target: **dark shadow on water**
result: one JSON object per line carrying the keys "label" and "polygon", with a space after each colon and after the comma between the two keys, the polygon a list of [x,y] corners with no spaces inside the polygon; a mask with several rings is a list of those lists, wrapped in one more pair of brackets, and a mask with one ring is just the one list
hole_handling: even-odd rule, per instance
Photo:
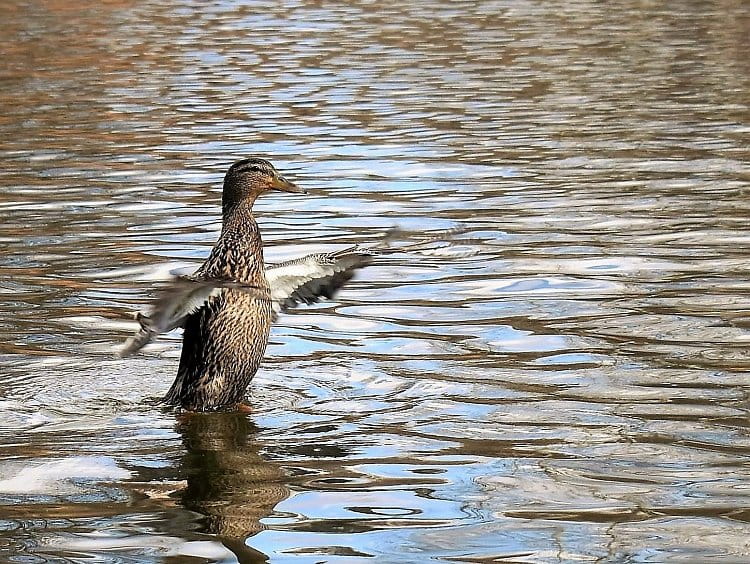
{"label": "dark shadow on water", "polygon": [[259,454],[260,444],[255,441],[256,428],[246,415],[237,413],[212,413],[208,414],[187,414],[179,417],[176,429],[182,436],[186,451],[182,458],[180,469],[188,485],[180,494],[180,500],[184,508],[205,515],[199,532],[216,535],[227,548],[235,554],[241,563],[267,562],[267,556],[247,546],[244,540],[264,529],[260,520],[271,514],[276,504],[288,497],[289,493],[282,468],[266,460]]}

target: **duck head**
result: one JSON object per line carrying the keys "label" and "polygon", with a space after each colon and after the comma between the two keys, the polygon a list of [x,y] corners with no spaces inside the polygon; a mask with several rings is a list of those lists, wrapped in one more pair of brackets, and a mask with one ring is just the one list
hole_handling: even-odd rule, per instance
{"label": "duck head", "polygon": [[226,173],[223,186],[222,205],[225,214],[239,204],[246,201],[252,204],[259,195],[268,191],[275,190],[293,193],[306,193],[304,190],[280,175],[270,162],[260,158],[252,157],[235,162]]}

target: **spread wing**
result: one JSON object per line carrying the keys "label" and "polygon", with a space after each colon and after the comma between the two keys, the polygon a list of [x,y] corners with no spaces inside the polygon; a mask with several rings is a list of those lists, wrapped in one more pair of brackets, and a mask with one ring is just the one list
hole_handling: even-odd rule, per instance
{"label": "spread wing", "polygon": [[352,278],[357,270],[370,264],[373,259],[373,254],[356,246],[344,250],[326,254],[312,254],[304,257],[266,267],[266,277],[271,290],[271,297],[276,312],[288,310],[301,303],[312,304],[324,297],[330,299],[335,295],[336,291]]}
{"label": "spread wing", "polygon": [[372,263],[372,254],[354,247],[345,250],[326,254],[313,254],[297,259],[274,265],[267,265],[266,277],[270,287],[270,297],[266,289],[229,280],[207,278],[195,275],[175,277],[159,293],[148,314],[138,313],[134,316],[140,325],[138,331],[128,339],[117,352],[119,357],[131,356],[152,341],[157,335],[184,326],[187,317],[196,312],[212,298],[218,296],[226,288],[233,288],[252,293],[262,299],[270,299],[273,303],[273,308],[276,313],[295,307],[299,303],[312,304],[324,297],[330,299],[340,287],[352,278],[356,270]]}
{"label": "spread wing", "polygon": [[231,281],[190,276],[179,276],[173,278],[159,293],[152,305],[148,314],[139,312],[135,314],[135,319],[140,323],[140,328],[134,335],[127,339],[123,346],[117,351],[118,356],[123,357],[132,355],[149,343],[158,335],[183,326],[188,316],[196,312],[212,298],[218,296],[224,288],[239,288],[245,291],[256,293],[260,296],[268,298],[268,294],[258,287],[241,284]]}

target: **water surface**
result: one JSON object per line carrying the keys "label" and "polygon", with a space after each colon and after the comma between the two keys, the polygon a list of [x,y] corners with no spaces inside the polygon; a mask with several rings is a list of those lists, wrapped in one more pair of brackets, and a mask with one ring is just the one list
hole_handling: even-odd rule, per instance
{"label": "water surface", "polygon": [[[0,158],[0,242],[0,420],[0,557],[8,562],[405,562],[738,562],[750,559],[750,435],[748,421],[750,114],[750,10],[744,2],[658,4],[575,2],[268,3],[130,2],[75,3],[10,0],[0,5]],[[176,415],[154,405],[176,373],[180,334],[170,334],[133,359],[117,360],[111,352],[133,329],[127,313],[142,308],[169,270],[199,265],[218,236],[221,177],[233,159],[264,155],[311,194],[268,196],[256,204],[269,262],[355,244],[374,245],[394,227],[403,246],[456,229],[452,246],[391,254],[367,269],[334,300],[280,317],[252,392],[253,414]]]}

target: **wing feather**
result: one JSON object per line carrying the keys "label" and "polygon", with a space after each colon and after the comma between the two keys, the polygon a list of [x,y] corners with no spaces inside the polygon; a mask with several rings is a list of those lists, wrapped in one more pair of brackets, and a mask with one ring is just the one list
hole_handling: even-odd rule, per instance
{"label": "wing feather", "polygon": [[374,255],[357,247],[353,247],[341,251],[325,254],[314,254],[274,265],[268,265],[265,272],[270,289],[270,297],[266,289],[229,280],[210,278],[198,275],[175,277],[161,290],[147,314],[137,313],[134,318],[141,324],[139,330],[124,343],[117,353],[121,357],[131,356],[149,343],[158,335],[183,326],[188,316],[196,312],[214,298],[218,297],[225,288],[234,288],[253,293],[260,299],[271,299],[275,313],[296,307],[299,303],[310,304],[315,303],[324,297],[330,299],[335,295],[336,291],[352,278],[357,270],[371,263]]}
{"label": "wing feather", "polygon": [[267,294],[257,287],[220,279],[200,278],[193,276],[179,276],[173,278],[159,293],[156,299],[151,306],[148,314],[136,313],[135,318],[140,324],[139,330],[127,340],[117,352],[119,357],[124,357],[132,355],[149,343],[158,335],[183,326],[188,316],[196,312],[213,298],[218,297],[222,292],[224,288],[239,288],[244,291],[257,292],[259,296],[268,298]]}
{"label": "wing feather", "polygon": [[[204,269],[207,264],[220,264],[222,256],[230,252],[225,241],[220,240],[207,261],[194,275],[176,277],[162,290],[147,314],[137,313],[134,318],[141,324],[139,330],[127,340],[118,352],[121,357],[132,355],[160,334],[184,325],[187,318],[208,304],[210,300],[220,295],[225,288],[235,288],[254,293],[258,299],[271,299],[275,313],[283,312],[300,304],[310,304],[318,302],[322,298],[332,298],[338,290],[354,276],[357,270],[372,263],[374,255],[386,255],[407,252],[458,257],[476,254],[475,250],[464,251],[453,249],[456,236],[471,231],[462,227],[446,231],[405,246],[392,247],[391,243],[402,232],[393,229],[377,246],[366,249],[357,246],[331,253],[312,254],[296,259],[266,267],[265,273],[270,289],[270,297],[267,289],[247,285],[234,281],[208,277]],[[465,243],[472,243],[472,239],[466,239]]]}
{"label": "wing feather", "polygon": [[316,303],[323,297],[331,299],[340,288],[353,277],[356,271],[372,262],[373,254],[355,246],[338,252],[325,254],[313,254],[275,265],[269,265],[266,269],[266,278],[271,289],[271,298],[274,303],[274,310],[278,312],[294,308],[300,303],[309,304]]}

